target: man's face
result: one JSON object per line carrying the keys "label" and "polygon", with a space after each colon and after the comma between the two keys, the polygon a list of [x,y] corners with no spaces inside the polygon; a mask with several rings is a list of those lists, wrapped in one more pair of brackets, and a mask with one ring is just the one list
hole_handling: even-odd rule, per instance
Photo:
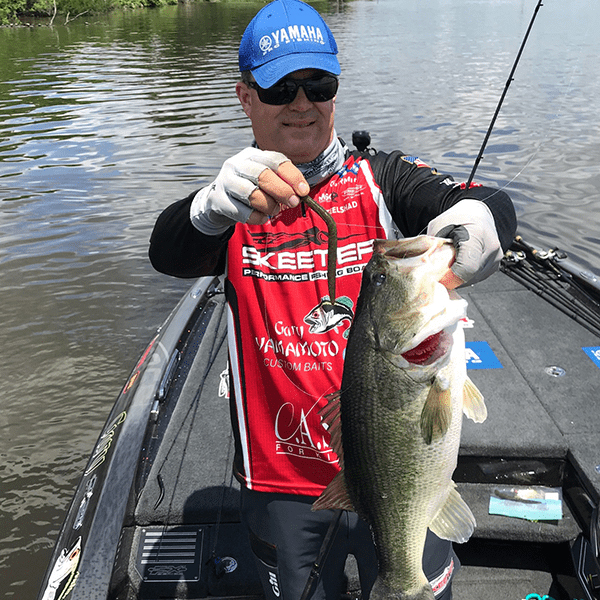
{"label": "man's face", "polygon": [[[311,161],[327,148],[333,137],[335,98],[325,102],[311,102],[307,99],[303,88],[299,88],[295,98],[291,103],[284,105],[271,105],[261,102],[256,91],[240,81],[236,87],[236,92],[244,110],[251,121],[256,142],[261,150],[269,150],[281,152],[295,164]],[[313,69],[306,69],[289,73],[288,78],[303,79],[312,76],[320,72]]]}

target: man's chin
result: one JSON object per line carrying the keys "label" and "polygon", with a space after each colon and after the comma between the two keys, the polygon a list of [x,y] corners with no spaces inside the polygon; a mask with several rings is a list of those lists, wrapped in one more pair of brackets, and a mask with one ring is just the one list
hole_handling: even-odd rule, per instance
{"label": "man's chin", "polygon": [[276,130],[272,130],[263,135],[261,139],[257,139],[260,148],[264,150],[274,150],[282,153],[295,164],[305,163],[314,160],[320,153],[326,149],[330,142],[331,134],[325,136],[322,128],[315,124],[305,127],[287,127],[283,125],[279,125]]}
{"label": "man's chin", "polygon": [[314,130],[312,132],[310,127],[301,129],[295,129],[291,134],[286,136],[285,149],[284,154],[295,164],[310,162],[316,158],[328,145],[322,141],[321,136],[316,136]]}

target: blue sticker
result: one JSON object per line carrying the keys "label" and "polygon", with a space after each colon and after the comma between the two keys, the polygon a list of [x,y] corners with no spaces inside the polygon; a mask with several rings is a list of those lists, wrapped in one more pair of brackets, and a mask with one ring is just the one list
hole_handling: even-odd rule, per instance
{"label": "blue sticker", "polygon": [[582,349],[600,369],[600,346],[591,347],[583,347]]}
{"label": "blue sticker", "polygon": [[483,341],[479,341],[477,342],[466,342],[465,352],[467,369],[501,369],[504,367],[500,362],[487,342]]}

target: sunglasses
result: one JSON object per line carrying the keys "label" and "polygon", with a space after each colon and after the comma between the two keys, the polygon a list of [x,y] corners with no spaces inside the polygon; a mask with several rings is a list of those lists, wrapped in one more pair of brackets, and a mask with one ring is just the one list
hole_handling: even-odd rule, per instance
{"label": "sunglasses", "polygon": [[307,98],[311,102],[324,102],[332,99],[337,93],[339,82],[336,76],[330,75],[322,75],[320,76],[301,79],[283,78],[269,88],[262,88],[255,82],[248,82],[247,85],[257,91],[259,99],[264,103],[271,105],[283,105],[291,103],[295,98],[300,87],[302,87]]}

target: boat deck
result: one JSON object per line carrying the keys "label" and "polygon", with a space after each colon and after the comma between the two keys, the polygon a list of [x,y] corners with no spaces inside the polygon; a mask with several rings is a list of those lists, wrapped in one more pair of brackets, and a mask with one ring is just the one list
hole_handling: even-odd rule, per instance
{"label": "boat deck", "polygon": [[[600,461],[600,412],[598,408],[598,393],[600,389],[600,339],[540,298],[503,274],[499,273],[463,294],[469,302],[469,316],[474,322],[473,329],[465,329],[466,341],[486,341],[502,365],[502,369],[469,370],[470,376],[485,396],[489,415],[485,423],[477,425],[466,420],[463,431],[461,456],[494,456],[508,459],[523,458],[546,461],[552,458],[563,459],[567,457],[574,466],[584,474],[594,487],[597,502],[600,488],[600,473],[596,468]],[[599,358],[591,359],[595,350]]]}
{"label": "boat deck", "polygon": [[[248,541],[239,518],[239,485],[232,476],[233,443],[226,386],[227,350],[227,313],[223,293],[213,294],[207,280],[192,286],[149,349],[146,367],[140,361],[114,408],[77,491],[55,551],[56,565],[67,550],[76,558],[77,578],[70,600],[134,600],[222,598],[259,599],[262,595]],[[454,580],[454,597],[458,600],[492,599],[523,600],[529,593],[548,594],[554,600],[597,600],[579,585],[573,568],[572,547],[579,548],[593,521],[600,494],[600,411],[596,405],[600,381],[600,338],[501,272],[461,293],[468,300],[470,323],[466,329],[469,375],[484,395],[489,414],[485,424],[475,424],[465,418],[459,460],[454,477],[478,524],[469,542],[455,546],[462,565]],[[535,522],[519,518],[489,514],[490,499],[500,487],[545,486],[560,488],[564,498],[561,519]],[[348,559],[348,599],[359,598],[356,565]],[[102,592],[110,584],[108,597]]]}
{"label": "boat deck", "polygon": [[[488,419],[481,425],[465,420],[456,481],[479,522],[472,540],[457,549],[463,565],[455,580],[455,598],[466,600],[485,597],[521,600],[529,593],[549,594],[555,599],[575,597],[576,586],[568,567],[568,546],[579,535],[580,527],[565,502],[561,521],[535,522],[488,514],[489,497],[496,485],[533,485],[562,486],[567,467],[586,476],[596,494],[600,491],[599,450],[600,413],[596,404],[600,368],[582,348],[598,347],[598,338],[504,274],[500,273],[462,293],[467,298],[472,326],[464,330],[471,353],[469,375],[487,399]],[[153,532],[198,530],[202,538],[202,563],[212,556],[234,555],[239,568],[219,579],[211,573],[204,581],[186,583],[185,597],[200,597],[207,592],[213,595],[260,594],[238,513],[239,487],[231,475],[232,446],[227,397],[217,394],[226,365],[226,320],[221,297],[216,299],[216,312],[188,370],[181,373],[181,389],[169,425],[130,522],[131,547],[136,549],[140,538]],[[147,581],[141,588],[157,589],[168,585]],[[129,577],[139,578],[140,565]]]}
{"label": "boat deck", "polygon": [[[600,387],[600,362],[590,356],[600,345],[600,339],[539,297],[500,272],[462,294],[469,302],[469,314],[474,326],[465,330],[467,342],[487,342],[503,368],[469,369],[469,375],[486,398],[488,418],[484,424],[475,424],[465,418],[459,463],[455,479],[472,482],[478,475],[477,470],[491,474],[498,484],[563,486],[569,477],[575,496],[580,476],[590,484],[585,490],[597,505],[600,488],[600,452],[598,394]],[[548,594],[554,598],[584,598],[583,593],[568,574],[569,553],[565,551],[568,542],[577,536],[580,526],[564,502],[562,521],[535,522],[488,514],[490,490],[494,483],[487,478],[487,485],[469,483],[459,484],[463,497],[472,508],[478,523],[474,536],[464,547],[456,546],[464,566],[455,579],[455,597],[464,600],[486,597],[523,599],[529,593]]]}

